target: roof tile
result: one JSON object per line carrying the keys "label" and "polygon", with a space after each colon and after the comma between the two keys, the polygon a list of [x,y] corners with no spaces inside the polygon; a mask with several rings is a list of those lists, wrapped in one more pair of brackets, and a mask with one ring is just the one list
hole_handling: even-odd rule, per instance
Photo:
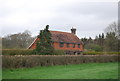
{"label": "roof tile", "polygon": [[55,42],[62,42],[75,43],[83,43],[81,41],[75,34],[66,32],[54,31],[50,31],[52,35],[52,40]]}

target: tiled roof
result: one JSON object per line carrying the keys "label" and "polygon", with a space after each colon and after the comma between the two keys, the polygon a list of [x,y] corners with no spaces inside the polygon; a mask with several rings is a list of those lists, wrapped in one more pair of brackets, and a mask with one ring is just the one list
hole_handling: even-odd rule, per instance
{"label": "tiled roof", "polygon": [[83,43],[81,41],[75,34],[66,32],[54,31],[50,31],[52,35],[52,40],[55,42],[61,42],[74,43]]}
{"label": "tiled roof", "polygon": [[[66,32],[56,31],[50,31],[52,35],[52,41],[56,42],[60,42],[71,43],[76,43],[81,44],[82,42],[75,34]],[[35,42],[36,40],[37,42],[38,37],[36,37],[36,38],[28,48],[29,49]]]}

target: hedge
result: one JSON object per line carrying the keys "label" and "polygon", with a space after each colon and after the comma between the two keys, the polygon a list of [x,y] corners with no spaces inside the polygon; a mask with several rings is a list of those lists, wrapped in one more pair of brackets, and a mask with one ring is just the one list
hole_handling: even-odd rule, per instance
{"label": "hedge", "polygon": [[61,65],[75,64],[88,63],[95,62],[99,63],[108,62],[117,62],[118,60],[118,55],[17,55],[11,56],[7,55],[3,55],[2,58],[2,67],[5,68],[25,68],[39,66],[46,66]]}
{"label": "hedge", "polygon": [[101,55],[110,54],[108,55],[115,54],[120,54],[120,52],[83,52],[83,55]]}
{"label": "hedge", "polygon": [[[2,49],[2,55],[39,55],[37,54],[36,54],[35,50],[27,49]],[[57,50],[55,49],[53,53],[49,55],[65,55],[65,52],[62,50]],[[43,54],[38,54],[41,55]]]}
{"label": "hedge", "polygon": [[34,54],[33,50],[21,49],[2,49],[2,55],[30,55]]}
{"label": "hedge", "polygon": [[[2,49],[2,55],[39,55],[37,54],[36,53],[34,50],[26,49]],[[110,54],[120,54],[120,52],[83,52],[83,55],[97,55]],[[54,50],[54,53],[50,54],[51,55],[65,55],[64,51],[62,50]],[[41,55],[42,55],[42,54],[41,53]]]}

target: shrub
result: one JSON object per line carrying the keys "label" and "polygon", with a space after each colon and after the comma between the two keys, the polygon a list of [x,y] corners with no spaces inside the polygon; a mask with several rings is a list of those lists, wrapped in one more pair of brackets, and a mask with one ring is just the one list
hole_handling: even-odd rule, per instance
{"label": "shrub", "polygon": [[85,49],[92,50],[97,52],[102,51],[102,47],[100,45],[94,44],[87,44],[86,46],[85,44]]}
{"label": "shrub", "polygon": [[89,51],[91,52],[83,52],[84,55],[102,55],[109,54],[107,55],[116,54],[120,54],[120,52],[97,52],[91,51],[93,52]]}
{"label": "shrub", "polygon": [[35,54],[34,51],[29,49],[30,50],[26,49],[2,49],[2,55],[31,55]]}
{"label": "shrub", "polygon": [[100,63],[103,62],[117,62],[118,60],[118,55],[17,55],[13,56],[7,55],[8,56],[4,55],[2,57],[3,66],[2,64],[3,69],[4,68],[21,68],[28,67],[43,66],[47,66],[60,65],[75,64],[87,63],[96,62]]}
{"label": "shrub", "polygon": [[[2,55],[41,55],[43,54],[39,54],[35,51],[37,50],[25,49],[3,49],[2,51]],[[59,50],[55,49],[54,52],[49,54],[50,55],[65,55],[65,52],[63,50]]]}
{"label": "shrub", "polygon": [[[2,55],[41,55],[43,54],[38,54],[35,50],[27,49],[2,49]],[[120,52],[102,52],[88,51],[84,51],[83,54],[86,55],[98,55],[111,54],[109,55],[114,54],[120,54]],[[55,49],[53,53],[49,54],[50,55],[65,55],[65,52],[63,50],[59,50]]]}
{"label": "shrub", "polygon": [[55,49],[52,55],[65,55],[65,54],[64,50],[61,50]]}

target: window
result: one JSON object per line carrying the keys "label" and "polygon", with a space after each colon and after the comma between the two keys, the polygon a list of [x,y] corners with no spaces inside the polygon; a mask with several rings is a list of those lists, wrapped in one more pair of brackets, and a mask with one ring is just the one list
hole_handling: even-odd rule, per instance
{"label": "window", "polygon": [[73,45],[73,48],[75,48],[75,42]]}
{"label": "window", "polygon": [[78,44],[78,48],[80,48],[80,44]]}
{"label": "window", "polygon": [[69,48],[69,43],[67,43],[66,46],[67,47]]}
{"label": "window", "polygon": [[64,47],[64,43],[62,42],[60,42],[60,47]]}

